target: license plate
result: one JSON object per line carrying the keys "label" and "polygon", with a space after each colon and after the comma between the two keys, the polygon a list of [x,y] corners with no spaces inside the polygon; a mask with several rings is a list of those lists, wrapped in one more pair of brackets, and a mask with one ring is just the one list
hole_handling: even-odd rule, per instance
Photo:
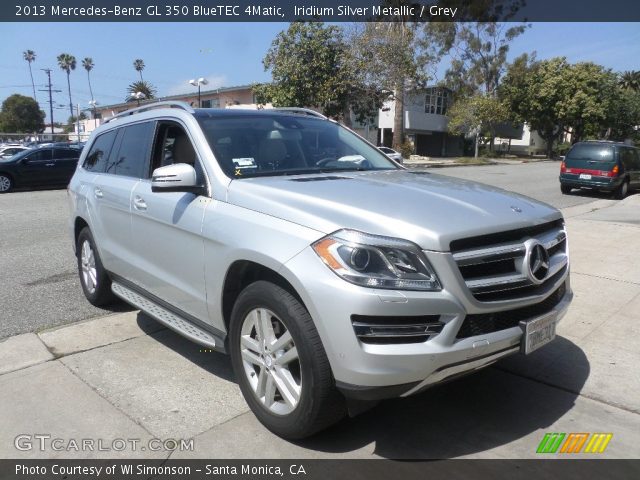
{"label": "license plate", "polygon": [[521,342],[521,352],[527,355],[553,340],[556,335],[556,330],[557,317],[556,313],[527,322],[519,322],[524,332]]}
{"label": "license plate", "polygon": [[580,174],[579,177],[581,179],[588,180],[592,179],[592,175],[590,174]]}

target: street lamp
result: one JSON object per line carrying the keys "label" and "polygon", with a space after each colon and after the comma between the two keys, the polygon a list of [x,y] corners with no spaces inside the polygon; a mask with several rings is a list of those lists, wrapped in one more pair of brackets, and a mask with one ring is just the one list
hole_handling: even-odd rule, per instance
{"label": "street lamp", "polygon": [[201,77],[197,79],[192,79],[188,82],[193,86],[197,86],[198,88],[198,107],[201,108],[201,85],[207,85],[209,81],[205,78]]}

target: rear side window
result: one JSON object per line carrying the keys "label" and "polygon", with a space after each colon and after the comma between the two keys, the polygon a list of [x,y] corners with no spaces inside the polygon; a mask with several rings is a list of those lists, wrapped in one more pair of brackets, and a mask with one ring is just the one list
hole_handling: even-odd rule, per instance
{"label": "rear side window", "polygon": [[592,160],[597,161],[610,162],[614,160],[614,147],[612,146],[597,144],[575,144],[567,154],[566,159],[575,160]]}
{"label": "rear side window", "polygon": [[107,173],[114,173],[117,175],[139,178],[144,177],[150,154],[150,148],[151,138],[153,131],[153,123],[146,122],[123,127],[123,134],[117,156],[112,157],[106,170]]}
{"label": "rear side window", "polygon": [[116,130],[112,130],[101,135],[94,141],[84,163],[83,168],[89,171],[100,173],[106,172],[106,166],[117,132]]}
{"label": "rear side window", "polygon": [[69,159],[76,158],[76,160],[79,156],[80,152],[79,150],[69,149],[54,149],[53,152],[53,158],[56,159]]}

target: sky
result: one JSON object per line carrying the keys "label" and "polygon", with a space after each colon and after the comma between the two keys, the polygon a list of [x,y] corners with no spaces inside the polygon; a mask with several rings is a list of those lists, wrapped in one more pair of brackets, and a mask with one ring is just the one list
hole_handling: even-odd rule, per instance
{"label": "sky", "polygon": [[[132,64],[134,59],[141,58],[147,64],[142,76],[158,89],[158,96],[194,91],[187,80],[204,76],[210,82],[207,88],[236,86],[271,80],[269,73],[264,71],[262,60],[276,34],[288,27],[287,23],[210,23],[8,23],[0,24],[0,102],[13,93],[33,96],[27,62],[23,60],[22,52],[28,49],[35,51],[37,59],[32,63],[37,99],[48,115],[48,92],[37,91],[46,85],[46,75],[41,69],[51,67],[53,88],[63,91],[54,95],[54,102],[61,107],[54,109],[54,120],[63,121],[69,117],[66,74],[57,67],[56,56],[64,52],[76,56],[78,65],[71,75],[72,102],[88,109],[90,96],[86,72],[81,65],[83,57],[91,57],[96,65],[91,74],[94,97],[100,106],[124,102],[128,84],[140,79]],[[640,23],[533,23],[527,31],[512,42],[509,54],[510,59],[526,52],[536,51],[538,60],[565,55],[570,62],[592,61],[617,71],[640,70]],[[440,77],[445,71],[446,61],[439,68]]]}

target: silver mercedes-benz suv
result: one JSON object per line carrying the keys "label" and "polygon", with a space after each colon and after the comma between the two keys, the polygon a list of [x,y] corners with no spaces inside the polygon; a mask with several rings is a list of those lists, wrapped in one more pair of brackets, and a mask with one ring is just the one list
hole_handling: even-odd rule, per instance
{"label": "silver mercedes-benz suv", "polygon": [[118,115],[96,130],[84,150],[69,188],[72,216],[70,222],[83,292],[93,305],[104,305],[119,297],[196,343],[230,354],[235,374],[248,405],[265,426],[287,439],[308,436],[385,398],[413,395],[430,386],[476,370],[514,353],[529,353],[555,338],[555,325],[565,313],[571,299],[567,237],[561,212],[550,206],[494,187],[403,168],[350,130],[314,112],[301,109],[245,110],[193,109],[186,104],[166,102],[143,106]]}

